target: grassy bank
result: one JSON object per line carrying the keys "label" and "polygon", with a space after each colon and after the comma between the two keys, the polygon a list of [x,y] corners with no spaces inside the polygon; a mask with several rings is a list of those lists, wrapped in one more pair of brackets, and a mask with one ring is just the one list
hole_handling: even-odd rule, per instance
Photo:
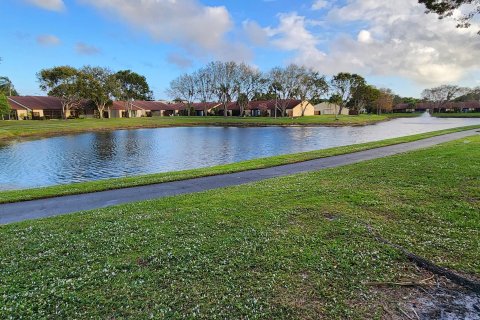
{"label": "grassy bank", "polygon": [[223,174],[270,167],[320,158],[366,150],[401,143],[409,142],[435,136],[455,132],[476,128],[480,128],[480,126],[469,126],[465,127],[444,130],[385,140],[373,142],[333,148],[321,150],[256,159],[229,164],[197,169],[129,177],[113,179],[109,179],[80,183],[40,188],[21,190],[6,191],[0,192],[0,203],[14,202],[59,196],[85,193],[130,187],[188,179],[207,176]]}
{"label": "grassy bank", "polygon": [[[393,282],[424,279],[424,275],[397,252],[379,243],[365,228],[366,222],[386,238],[443,266],[476,276],[480,276],[480,213],[480,196],[478,186],[480,175],[480,137],[475,136],[428,149],[318,172],[268,180],[258,183],[201,193],[126,205],[47,219],[0,226],[0,318],[75,318],[130,319],[167,318],[237,319],[241,318],[364,319],[388,318],[393,314],[405,318],[395,307],[404,300],[397,290],[415,290],[396,286],[389,288],[370,286],[365,282]],[[411,308],[405,311],[414,318]]]}
{"label": "grassy bank", "polygon": [[327,115],[292,118],[240,117],[168,117],[104,119],[84,119],[60,120],[38,121],[0,121],[0,140],[11,140],[16,138],[29,137],[38,137],[85,132],[114,130],[118,129],[151,128],[181,126],[268,126],[311,125],[333,126],[354,125],[364,125],[371,124],[397,117],[403,117],[403,114],[389,114],[383,115],[340,116],[336,121],[334,116]]}
{"label": "grassy bank", "polygon": [[471,113],[436,113],[432,114],[432,116],[442,118],[480,118],[480,112],[473,112]]}

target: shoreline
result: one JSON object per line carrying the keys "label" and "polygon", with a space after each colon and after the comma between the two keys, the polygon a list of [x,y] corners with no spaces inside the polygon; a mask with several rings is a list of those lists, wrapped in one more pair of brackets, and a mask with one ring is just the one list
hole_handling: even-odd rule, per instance
{"label": "shoreline", "polygon": [[156,184],[224,174],[241,172],[251,170],[268,168],[322,158],[346,154],[398,144],[415,141],[451,133],[475,129],[480,129],[480,125],[461,127],[395,138],[371,142],[298,153],[249,160],[227,164],[210,167],[186,170],[135,176],[122,178],[103,179],[79,183],[58,185],[27,189],[21,189],[0,191],[0,203],[9,203],[32,200],[49,198],[60,196],[82,194],[140,186]]}
{"label": "shoreline", "polygon": [[[12,128],[0,125],[0,142],[7,142],[40,139],[73,134],[91,133],[98,132],[108,132],[118,130],[154,129],[163,128],[186,127],[237,127],[241,128],[256,127],[343,127],[351,126],[354,127],[371,125],[399,118],[412,117],[420,116],[420,114],[412,114],[408,115],[398,114],[389,114],[380,116],[374,115],[363,116],[362,118],[354,118],[358,116],[343,116],[338,120],[332,119],[322,116],[313,116],[323,118],[317,118],[318,122],[310,121],[313,118],[280,118],[274,119],[266,118],[262,121],[255,121],[248,118],[234,118],[233,121],[228,118],[219,118],[196,119],[191,117],[167,119],[159,119],[149,120],[153,118],[142,118],[120,119],[109,119],[53,120],[37,121],[33,122],[33,127],[37,126],[37,131],[27,132],[14,132],[25,126],[29,127],[30,123],[16,123],[20,120],[11,120]],[[67,128],[60,126],[66,124],[96,124],[104,122],[104,127]],[[379,119],[369,119],[370,116],[377,117],[382,117]],[[136,124],[131,122],[139,122],[144,121],[145,123]],[[52,127],[59,126],[59,128],[51,128],[51,131],[46,131]],[[109,123],[116,122],[109,128]],[[279,123],[270,123],[278,120]],[[21,120],[24,121],[35,121],[33,120]]]}

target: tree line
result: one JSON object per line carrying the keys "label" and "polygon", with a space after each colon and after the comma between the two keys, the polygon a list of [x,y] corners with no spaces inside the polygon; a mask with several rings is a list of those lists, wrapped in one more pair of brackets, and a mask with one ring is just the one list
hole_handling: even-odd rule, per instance
{"label": "tree line", "polygon": [[456,85],[440,85],[432,88],[428,88],[422,91],[420,99],[409,97],[403,97],[395,96],[394,100],[394,104],[405,104],[414,109],[419,103],[430,103],[433,109],[439,111],[451,102],[463,102],[476,101],[480,102],[480,86],[474,88],[464,87]]}
{"label": "tree line", "polygon": [[[345,107],[356,112],[363,111],[370,113],[392,112],[394,104],[405,103],[412,105],[420,101],[426,101],[434,104],[438,110],[447,103],[461,97],[480,95],[480,88],[471,89],[453,85],[445,85],[423,90],[422,100],[411,98],[403,98],[396,95],[389,88],[378,88],[369,84],[360,74],[341,72],[329,78],[312,69],[294,64],[283,67],[275,67],[265,73],[245,63],[215,61],[208,64],[193,72],[183,74],[171,81],[166,93],[170,98],[187,104],[186,113],[190,115],[192,102],[219,102],[224,115],[228,114],[227,110],[230,103],[236,102],[243,116],[250,101],[274,100],[279,115],[285,117],[289,99],[308,101],[314,105],[321,102],[329,102],[339,106],[337,114],[341,114]],[[82,102],[89,101],[96,106],[99,118],[103,118],[104,110],[115,100],[123,101],[128,116],[132,116],[133,100],[153,100],[153,95],[145,77],[130,70],[123,70],[115,72],[103,67],[85,66],[79,69],[69,66],[59,66],[40,70],[37,74],[40,88],[49,95],[58,97],[62,104],[62,113],[64,117],[74,108],[78,107]],[[9,113],[8,103],[3,95],[17,94],[9,79],[3,76],[0,80],[0,113],[2,117]]]}
{"label": "tree line", "polygon": [[230,102],[236,102],[240,110],[240,115],[244,114],[245,109],[250,101],[261,100],[276,100],[276,107],[281,116],[285,116],[288,100],[293,99],[308,101],[314,105],[320,102],[328,101],[339,105],[339,115],[345,107],[355,110],[365,110],[369,112],[392,111],[394,93],[389,89],[383,88],[379,89],[367,83],[363,77],[354,73],[339,73],[330,79],[316,71],[310,68],[293,64],[283,67],[276,67],[267,72],[262,72],[244,63],[215,61],[208,64],[191,73],[185,73],[171,81],[167,93],[170,98],[185,102],[189,105],[196,101],[201,102],[208,102],[215,101],[221,104],[224,115]]}
{"label": "tree line", "polygon": [[62,114],[64,119],[68,111],[78,106],[83,101],[87,100],[93,103],[98,111],[98,116],[102,119],[105,108],[112,103],[113,99],[124,101],[127,114],[130,117],[132,113],[132,100],[153,100],[153,95],[145,77],[130,70],[123,70],[114,72],[107,68],[99,67],[85,66],[79,69],[69,66],[60,66],[47,69],[43,69],[37,73],[40,88],[50,96],[59,97],[62,105]]}

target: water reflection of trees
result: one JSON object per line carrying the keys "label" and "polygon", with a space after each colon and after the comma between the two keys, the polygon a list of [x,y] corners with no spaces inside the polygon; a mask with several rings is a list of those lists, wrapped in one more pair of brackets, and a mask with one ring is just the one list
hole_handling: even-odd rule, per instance
{"label": "water reflection of trees", "polygon": [[115,157],[117,150],[117,142],[115,138],[116,134],[115,132],[104,132],[95,134],[93,144],[93,150],[98,160],[105,161],[111,161]]}

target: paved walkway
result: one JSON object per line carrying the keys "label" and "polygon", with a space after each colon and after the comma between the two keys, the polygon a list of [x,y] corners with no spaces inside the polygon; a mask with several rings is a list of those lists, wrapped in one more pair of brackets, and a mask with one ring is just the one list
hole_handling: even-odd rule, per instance
{"label": "paved walkway", "polygon": [[346,165],[428,147],[480,133],[478,129],[439,136],[421,140],[342,155],[268,168],[200,178],[143,186],[84,194],[59,197],[6,204],[0,204],[0,224],[4,224],[32,219],[42,218],[81,211],[100,208],[127,203],[184,194],[192,193],[253,182],[271,178],[285,176],[303,172],[313,171]]}

